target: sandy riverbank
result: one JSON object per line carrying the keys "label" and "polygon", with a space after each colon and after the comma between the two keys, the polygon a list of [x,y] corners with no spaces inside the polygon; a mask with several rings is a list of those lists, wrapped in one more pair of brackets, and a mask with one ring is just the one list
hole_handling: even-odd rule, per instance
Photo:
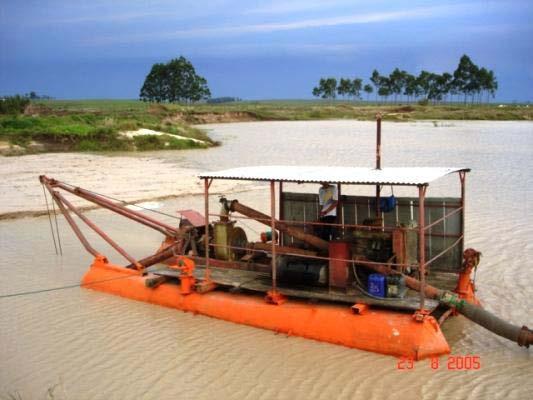
{"label": "sandy riverbank", "polygon": [[[0,191],[1,195],[0,210],[0,219],[39,215],[47,211],[42,189],[37,177],[43,174],[56,179],[130,202],[136,202],[188,195],[203,194],[203,183],[197,177],[199,170],[180,166],[178,161],[150,157],[118,156],[66,153],[48,153],[50,154],[30,155],[19,157],[0,157]],[[90,203],[72,196],[72,201],[76,206],[87,207]],[[235,183],[228,183],[222,188],[236,188]],[[242,189],[243,184],[237,185]]]}

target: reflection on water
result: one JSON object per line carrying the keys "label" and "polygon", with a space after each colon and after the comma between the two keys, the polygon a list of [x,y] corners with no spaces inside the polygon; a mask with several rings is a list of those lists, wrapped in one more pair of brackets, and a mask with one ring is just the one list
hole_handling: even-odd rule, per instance
{"label": "reflection on water", "polygon": [[[449,321],[443,328],[455,355],[475,354],[481,357],[480,371],[450,371],[443,356],[438,370],[432,370],[428,361],[418,362],[413,371],[399,371],[394,358],[283,335],[145,304],[79,288],[0,299],[0,397],[18,392],[23,399],[44,398],[50,387],[55,399],[162,398],[197,399],[287,398],[374,399],[392,396],[404,399],[419,398],[525,399],[533,389],[533,361],[529,351],[494,335],[460,317]],[[453,122],[437,127],[432,123],[383,123],[383,165],[388,166],[467,166],[473,169],[467,180],[467,245],[484,252],[477,278],[478,294],[485,307],[516,324],[531,324],[533,273],[531,268],[533,227],[531,208],[533,124],[526,122]],[[208,126],[214,139],[223,141],[223,147],[200,151],[154,153],[140,158],[126,157],[120,161],[156,166],[157,171],[173,170],[175,182],[188,182],[177,189],[178,193],[199,193],[187,189],[197,171],[257,164],[310,164],[372,166],[374,154],[374,124],[366,121],[244,123]],[[47,217],[0,221],[1,274],[0,295],[78,283],[91,260],[63,220],[59,218],[63,256],[55,256]],[[74,155],[57,155],[72,183],[105,192],[105,187],[126,187],[133,199],[144,188],[134,168],[130,177],[126,168],[120,171],[121,183],[114,186],[112,157],[89,156],[103,166],[93,168],[90,175],[73,167]],[[137,258],[148,254],[158,246],[161,235],[102,211],[90,211],[88,215]],[[36,177],[48,155],[3,159],[2,164],[9,167],[12,186],[18,178],[37,186]],[[267,212],[264,187],[226,186],[214,182],[213,191],[223,192]],[[173,215],[177,209],[192,208],[204,210],[201,196],[185,195],[150,205]],[[86,232],[96,248],[118,262],[124,261],[92,234]],[[168,172],[150,176],[150,191],[159,183],[171,185]],[[430,186],[429,194],[442,195],[445,185]],[[10,196],[11,203],[19,203],[7,189],[3,187],[2,199]],[[210,206],[216,211],[217,197],[213,196]],[[253,238],[256,229],[252,226],[246,229]],[[457,181],[444,180],[456,190]],[[52,175],[66,180],[58,169]]]}

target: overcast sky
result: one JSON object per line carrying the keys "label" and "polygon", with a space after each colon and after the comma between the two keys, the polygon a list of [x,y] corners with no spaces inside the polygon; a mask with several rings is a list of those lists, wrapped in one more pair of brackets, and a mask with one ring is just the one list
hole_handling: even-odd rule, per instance
{"label": "overcast sky", "polygon": [[206,78],[214,96],[236,96],[246,99],[310,98],[313,87],[321,76],[368,78],[374,68],[387,75],[395,66],[415,74],[424,69],[439,73],[454,70],[461,55],[466,53],[479,65],[494,70],[500,86],[497,101],[533,101],[533,0],[443,0],[439,1],[397,0],[279,0],[271,1],[181,0],[85,0],[81,1],[39,0],[0,0],[0,94],[26,93],[32,90],[59,98],[137,98],[144,79],[152,64],[183,55],[193,63],[198,73]]}

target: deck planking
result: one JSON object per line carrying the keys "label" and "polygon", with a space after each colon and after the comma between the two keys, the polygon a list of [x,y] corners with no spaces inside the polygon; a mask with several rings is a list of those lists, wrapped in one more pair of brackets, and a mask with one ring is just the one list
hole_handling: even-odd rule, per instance
{"label": "deck planking", "polygon": [[[278,282],[278,291],[284,295],[290,297],[352,304],[361,303],[373,306],[408,311],[415,311],[419,309],[420,303],[418,292],[413,296],[407,296],[401,299],[381,299],[370,297],[354,288],[351,288],[345,292],[334,290],[322,287],[311,287],[307,286],[297,287],[288,287]],[[270,273],[214,267],[210,267],[210,279],[219,285],[232,288],[241,289],[264,293],[272,289]],[[179,278],[180,272],[174,269],[166,268],[151,272],[156,275],[174,278]],[[201,266],[197,265],[194,271],[194,275],[196,279],[201,280],[205,278],[205,266]],[[425,306],[431,313],[438,306],[438,302],[431,299],[425,299]]]}

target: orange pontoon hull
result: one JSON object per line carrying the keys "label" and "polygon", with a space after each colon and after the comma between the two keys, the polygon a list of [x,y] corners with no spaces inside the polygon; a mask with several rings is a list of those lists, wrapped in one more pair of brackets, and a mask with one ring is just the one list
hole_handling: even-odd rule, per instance
{"label": "orange pontoon hull", "polygon": [[154,289],[146,287],[144,281],[148,278],[142,276],[136,271],[112,265],[97,258],[83,278],[82,284],[88,288],[136,300],[196,313],[224,320],[292,335],[369,351],[395,356],[403,356],[419,359],[446,354],[450,352],[449,346],[436,320],[429,315],[421,322],[416,322],[410,314],[391,311],[370,309],[360,315],[354,314],[349,307],[332,304],[312,304],[292,299],[280,305],[266,303],[262,297],[256,295],[236,294],[219,291],[214,291],[202,294],[196,293],[185,295],[181,294],[179,285],[165,283]]}

